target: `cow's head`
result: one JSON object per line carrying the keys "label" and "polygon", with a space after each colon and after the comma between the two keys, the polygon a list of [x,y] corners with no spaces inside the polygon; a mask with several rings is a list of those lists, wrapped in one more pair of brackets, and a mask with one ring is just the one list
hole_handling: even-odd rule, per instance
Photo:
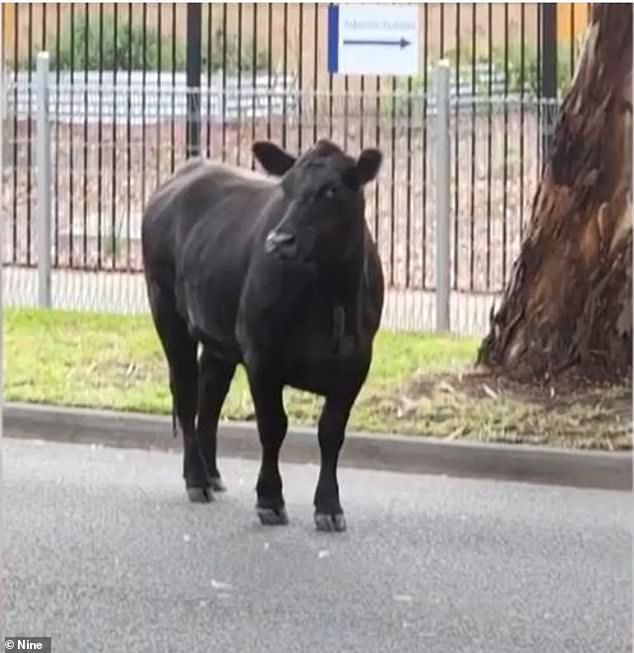
{"label": "cow's head", "polygon": [[284,260],[327,264],[345,256],[362,244],[364,213],[363,187],[377,176],[382,160],[382,153],[376,149],[364,149],[356,160],[343,152],[339,147],[327,140],[320,140],[309,150],[297,159],[272,143],[260,141],[253,144],[253,151],[256,158],[268,173],[282,178],[280,184],[288,202],[287,209],[277,225],[268,235],[265,246],[267,252]]}

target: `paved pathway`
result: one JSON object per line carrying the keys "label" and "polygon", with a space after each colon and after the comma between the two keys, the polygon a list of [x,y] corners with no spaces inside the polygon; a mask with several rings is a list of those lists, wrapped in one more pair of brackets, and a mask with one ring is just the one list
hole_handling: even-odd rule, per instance
{"label": "paved pathway", "polygon": [[313,531],[311,502],[317,467],[284,464],[282,469],[290,518],[288,528],[263,528],[257,521],[253,507],[257,466],[252,462],[224,459],[220,463],[229,491],[210,505],[188,505],[180,479],[180,455],[5,439],[3,455],[6,564],[9,590],[7,634],[51,635],[56,653],[115,651],[137,652],[344,653],[623,653],[631,650],[632,579],[631,494],[464,480],[345,469],[339,478],[350,530],[341,536]]}

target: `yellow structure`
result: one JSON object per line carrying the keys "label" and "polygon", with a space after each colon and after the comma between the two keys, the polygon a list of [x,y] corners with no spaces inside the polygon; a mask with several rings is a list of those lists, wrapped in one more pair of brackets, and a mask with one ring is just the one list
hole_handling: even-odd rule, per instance
{"label": "yellow structure", "polygon": [[557,33],[559,42],[568,42],[581,38],[585,32],[589,18],[589,4],[584,2],[582,3],[557,3]]}
{"label": "yellow structure", "polygon": [[2,52],[6,58],[8,52],[11,47],[13,42],[14,24],[14,3],[1,3],[2,7],[1,15],[2,27]]}

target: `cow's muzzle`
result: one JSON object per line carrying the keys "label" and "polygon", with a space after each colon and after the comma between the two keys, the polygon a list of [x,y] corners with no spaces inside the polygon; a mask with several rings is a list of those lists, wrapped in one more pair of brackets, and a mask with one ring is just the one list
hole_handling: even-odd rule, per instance
{"label": "cow's muzzle", "polygon": [[298,252],[297,240],[293,234],[287,232],[272,230],[268,235],[265,241],[265,249],[267,253],[275,254],[280,258],[284,260],[293,260],[297,258]]}

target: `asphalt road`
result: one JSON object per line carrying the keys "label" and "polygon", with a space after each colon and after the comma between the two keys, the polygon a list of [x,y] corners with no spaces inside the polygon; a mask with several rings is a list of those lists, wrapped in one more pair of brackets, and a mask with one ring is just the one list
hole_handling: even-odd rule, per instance
{"label": "asphalt road", "polygon": [[631,494],[341,469],[340,484],[349,527],[347,534],[316,533],[313,528],[311,502],[318,469],[311,465],[282,465],[290,524],[286,527],[264,528],[258,522],[253,508],[256,465],[251,461],[221,460],[221,467],[229,492],[210,505],[187,504],[180,477],[180,455],[5,439],[3,448],[6,564],[9,591],[6,635],[52,636],[54,653],[97,652],[157,652],[289,653],[296,652],[431,653],[623,653],[631,650],[632,579]]}

